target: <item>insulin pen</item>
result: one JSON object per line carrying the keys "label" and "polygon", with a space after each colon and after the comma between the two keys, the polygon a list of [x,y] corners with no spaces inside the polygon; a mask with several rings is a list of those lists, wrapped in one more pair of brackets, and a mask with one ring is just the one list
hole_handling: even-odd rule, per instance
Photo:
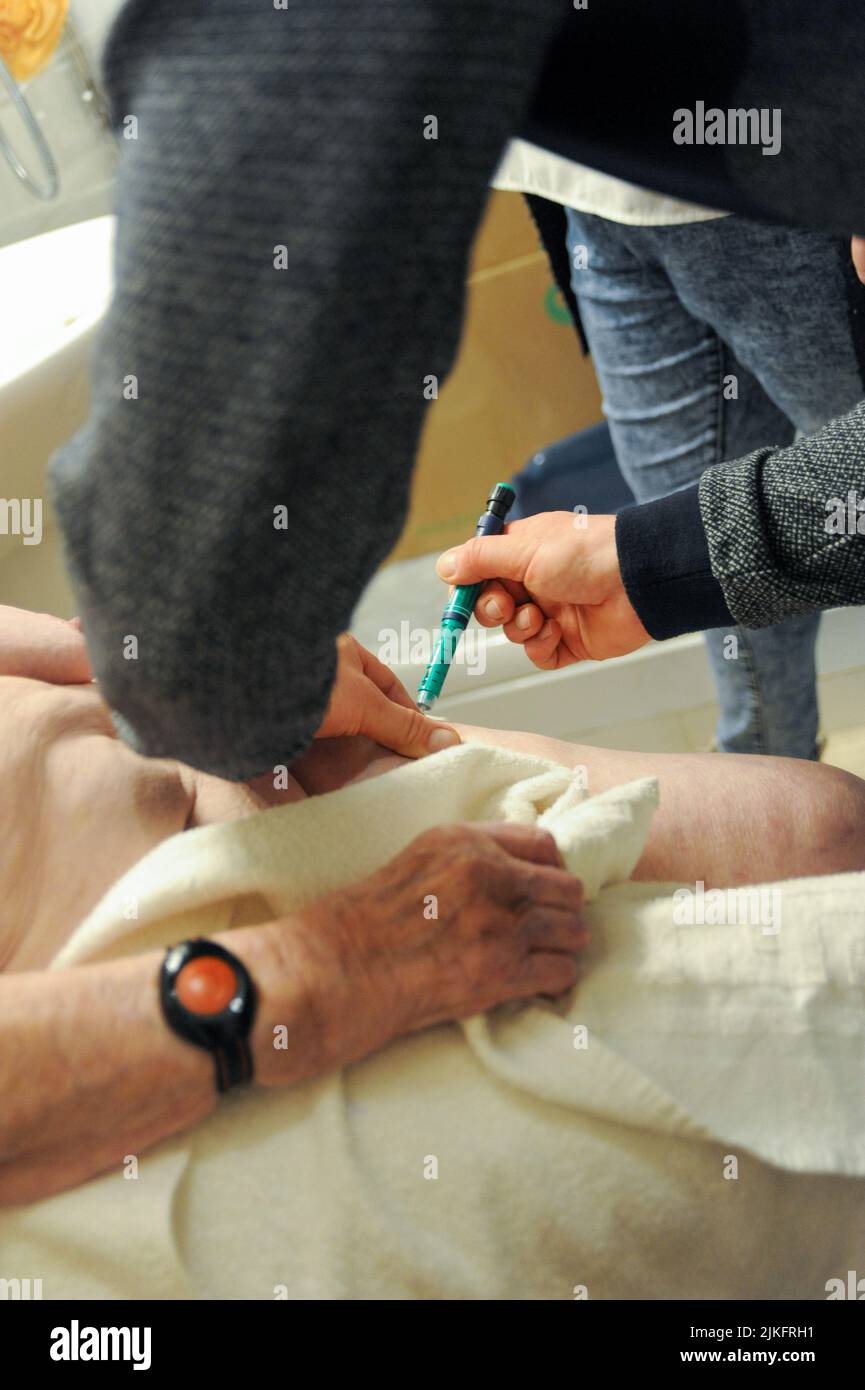
{"label": "insulin pen", "polygon": [[[417,706],[424,713],[428,713],[440,695],[461,634],[467,627],[483,584],[457,586],[450,598],[441,620],[441,632],[430,662],[426,668],[418,689]],[[506,483],[497,483],[488,498],[486,510],[480,518],[476,530],[476,536],[498,535],[503,531],[506,517],[515,500],[515,489]]]}

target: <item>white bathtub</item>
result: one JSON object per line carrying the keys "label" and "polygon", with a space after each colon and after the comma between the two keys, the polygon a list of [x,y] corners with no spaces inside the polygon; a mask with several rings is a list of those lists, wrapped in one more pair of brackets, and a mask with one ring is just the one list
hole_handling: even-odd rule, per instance
{"label": "white bathtub", "polygon": [[95,329],[109,302],[111,287],[111,251],[115,219],[106,216],[59,229],[0,249],[0,304],[4,305],[0,341],[0,498],[43,498],[43,539],[40,545],[24,545],[21,537],[0,534],[0,601],[57,612],[68,617],[73,611],[71,594],[62,571],[59,538],[46,498],[45,473],[51,454],[81,425],[87,413],[89,365]]}

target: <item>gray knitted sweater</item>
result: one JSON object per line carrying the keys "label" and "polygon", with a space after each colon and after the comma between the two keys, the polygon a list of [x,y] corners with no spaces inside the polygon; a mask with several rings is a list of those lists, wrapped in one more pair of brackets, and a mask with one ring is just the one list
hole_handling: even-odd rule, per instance
{"label": "gray knitted sweater", "polygon": [[[401,531],[429,374],[444,379],[457,349],[466,257],[502,143],[520,126],[547,43],[564,13],[583,66],[580,89],[572,92],[567,63],[553,107],[577,127],[622,97],[613,87],[629,33],[627,0],[577,13],[563,0],[280,0],[132,0],[118,19],[106,53],[105,78],[121,143],[115,297],[98,340],[88,424],[52,463],[53,486],[70,568],[97,675],[124,737],[144,754],[175,756],[203,770],[238,779],[293,760],[309,744],[324,711],[334,674],[334,638],[349,624],[357,597]],[[682,527],[699,538],[705,583],[688,582],[695,556],[686,554],[675,593],[705,594],[703,614],[687,611],[686,627],[725,618],[769,622],[810,605],[863,600],[862,539],[824,544],[810,525],[832,495],[861,480],[865,422],[858,412],[812,442],[733,464],[702,486],[703,528],[696,502]],[[714,204],[749,211],[767,173],[765,206],[808,221],[827,208],[831,227],[863,230],[861,181],[840,176],[833,205],[825,169],[838,142],[810,115],[839,82],[830,62],[854,53],[859,20],[837,0],[816,9],[809,0],[729,0],[752,41],[728,43],[737,96],[776,105],[774,43],[794,34],[785,92],[803,119],[789,159],[762,160],[758,150],[690,151]],[[633,77],[660,124],[643,163],[608,167],[661,190],[671,151],[667,108],[655,92],[662,58],[677,88],[691,60],[671,47],[677,34],[693,57],[695,0],[657,0]],[[647,544],[626,578],[641,612],[644,592],[664,593],[649,571],[672,547]],[[849,102],[847,156],[861,169],[858,103]],[[829,15],[836,28],[824,47],[803,35]],[[760,90],[742,87],[741,55],[747,55]],[[643,124],[630,119],[623,133],[635,142]],[[799,64],[812,61],[815,71],[802,88]],[[837,42],[841,21],[854,25],[851,39]],[[631,14],[646,17],[645,0],[631,0]],[[708,24],[716,0],[700,0]]]}
{"label": "gray knitted sweater", "polygon": [[123,737],[146,754],[175,756],[203,770],[238,779],[293,760],[311,741],[334,681],[335,636],[347,627],[361,590],[401,533],[429,374],[445,379],[458,345],[467,254],[504,141],[522,116],[560,0],[524,0],[506,5],[485,0],[291,0],[283,10],[268,0],[134,0],[120,15],[105,56],[105,78],[120,136],[116,293],[99,340],[93,370],[91,414],[84,429],[52,462],[54,495],[94,665]]}
{"label": "gray knitted sweater", "polygon": [[865,603],[865,403],[788,448],[758,450],[743,459],[708,470],[699,483],[700,509],[708,540],[712,569],[733,615],[742,625],[759,627],[819,608]]}

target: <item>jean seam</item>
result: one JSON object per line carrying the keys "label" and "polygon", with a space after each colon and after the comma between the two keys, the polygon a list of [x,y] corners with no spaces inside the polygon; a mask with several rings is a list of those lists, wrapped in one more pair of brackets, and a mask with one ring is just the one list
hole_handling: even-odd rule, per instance
{"label": "jean seam", "polygon": [[[571,286],[584,292],[587,278],[573,267],[573,246],[584,242],[590,247],[590,265],[598,269],[596,238],[608,267],[625,267],[620,249],[633,256],[634,283],[623,287],[621,304],[614,298],[606,299],[598,326],[603,329],[608,371],[624,362],[640,365],[695,342],[684,321],[658,340],[658,352],[653,355],[651,329],[642,310],[637,315],[629,338],[628,294],[644,284],[639,269],[644,268],[653,286],[656,269],[665,273],[704,348],[696,355],[668,366],[654,381],[642,379],[637,383],[646,418],[622,425],[622,440],[617,439],[618,425],[608,418],[614,449],[636,465],[646,463],[646,440],[656,444],[657,466],[640,473],[634,482],[629,468],[622,469],[641,501],[669,495],[675,480],[675,487],[685,486],[707,469],[749,452],[764,439],[748,439],[758,431],[772,435],[775,416],[787,418],[725,333],[723,318],[715,318],[712,295],[703,296],[691,281],[692,242],[696,236],[711,252],[720,233],[722,247],[736,229],[728,223],[676,229],[633,228],[580,212],[569,214],[568,250]],[[800,751],[800,732],[805,723],[796,671],[780,663],[771,640],[764,646],[761,632],[745,632],[733,616],[714,617],[715,634],[706,633],[720,711],[721,746],[756,753]],[[688,395],[680,417],[658,418],[655,405],[669,403],[675,394]],[[692,568],[678,580],[685,589],[704,582],[711,571]],[[737,637],[737,666],[728,667],[722,651],[734,644],[716,640],[728,633]],[[668,582],[656,577],[639,590],[651,604]],[[631,382],[615,380],[616,399],[630,400]],[[689,441],[694,447],[690,457],[680,458],[677,445]],[[625,336],[617,340],[610,331],[623,319]],[[795,703],[787,718],[786,689]],[[681,261],[684,278],[675,273]]]}
{"label": "jean seam", "polygon": [[[748,697],[752,715],[752,737],[757,746],[756,751],[762,754],[766,752],[767,740],[761,687],[757,669],[749,643],[742,629],[738,625],[732,629],[737,641],[737,653],[744,652],[745,659],[744,664],[747,683]],[[723,387],[726,356],[726,345],[715,330],[711,330],[714,336],[716,380],[715,434],[715,466],[723,462],[726,431],[726,417]]]}
{"label": "jean seam", "polygon": [[763,754],[767,753],[767,741],[762,693],[757,667],[753,659],[753,654],[744,630],[737,626],[734,630],[737,642],[737,651],[745,653],[745,671],[747,680],[749,697],[754,717],[754,733],[758,753]]}
{"label": "jean seam", "polygon": [[713,329],[716,355],[716,410],[715,433],[715,465],[722,463],[726,421],[724,409],[723,386],[723,379],[725,360],[725,350],[724,343]]}

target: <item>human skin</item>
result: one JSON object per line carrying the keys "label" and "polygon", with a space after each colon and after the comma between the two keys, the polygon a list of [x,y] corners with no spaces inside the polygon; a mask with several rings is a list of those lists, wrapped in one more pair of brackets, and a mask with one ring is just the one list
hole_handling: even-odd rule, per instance
{"label": "human skin", "polygon": [[[161,952],[55,972],[46,967],[75,926],[116,878],[163,839],[198,825],[252,814],[278,802],[307,796],[301,780],[333,775],[333,744],[323,739],[275,792],[271,778],[244,785],[225,783],[166,760],[142,759],[119,741],[95,684],[81,682],[80,634],[67,626],[40,636],[32,667],[41,673],[0,676],[0,773],[6,794],[0,803],[0,904],[0,1206],[30,1201],[76,1184],[204,1118],[216,1102],[212,1059],[172,1034],[162,1018],[156,990]],[[216,936],[245,962],[256,984],[260,1002],[251,1039],[257,1084],[288,1085],[369,1054],[397,1036],[536,993],[556,995],[572,986],[585,942],[581,883],[565,871],[551,835],[535,827],[506,825],[437,827],[418,838],[375,875],[293,916]],[[377,747],[365,739],[339,739],[345,750],[342,780],[368,764]],[[433,922],[423,916],[423,898],[431,891],[452,907]],[[27,653],[9,646],[6,663],[20,673]],[[288,1048],[272,1046],[276,1026],[286,1028]]]}
{"label": "human skin", "polygon": [[485,627],[502,626],[508,639],[523,646],[529,659],[540,669],[555,670],[585,659],[601,660],[631,652],[650,640],[625,591],[618,562],[614,516],[547,512],[508,524],[504,535],[473,539],[444,553],[437,562],[437,574],[451,586],[487,581],[474,611],[478,622]]}
{"label": "human skin", "polygon": [[[618,558],[615,515],[575,515],[569,512],[545,512],[508,524],[500,537],[476,537],[443,553],[436,564],[439,577],[452,586],[485,582],[474,611],[477,621],[484,627],[502,627],[508,639],[523,646],[530,661],[540,669],[555,670],[585,659],[602,660],[632,652],[651,640],[625,591]],[[865,237],[851,238],[851,259],[859,280],[865,283]]]}
{"label": "human skin", "polygon": [[[364,739],[322,739],[292,770],[286,789],[276,794],[266,778],[243,787],[201,777],[175,763],[141,759],[118,741],[95,687],[0,677],[0,770],[9,795],[3,803],[0,842],[11,850],[0,867],[0,901],[18,899],[5,925],[6,973],[0,976],[0,1205],[28,1201],[72,1186],[204,1118],[215,1103],[211,1060],[167,1031],[155,990],[160,952],[62,971],[44,969],[89,906],[142,853],[188,825],[252,814],[272,803],[327,792],[357,777],[384,774],[405,761]],[[585,934],[580,922],[581,886],[562,869],[551,837],[528,826],[462,826],[429,830],[376,875],[292,918],[216,936],[245,961],[259,988],[261,1005],[252,1040],[258,1084],[288,1085],[366,1055],[392,1039],[444,1019],[463,1017],[512,998],[559,993],[573,985]],[[730,884],[865,867],[865,786],[838,770],[790,760],[724,755],[640,755],[559,743],[539,736],[462,727],[462,737],[519,749],[583,770],[590,795],[647,773],[659,777],[662,801],[635,878]],[[418,906],[437,886],[455,910],[438,922],[427,922]],[[275,1025],[285,1024],[291,1047],[276,1051],[271,1042]]]}
{"label": "human skin", "polygon": [[639,777],[652,776],[659,780],[660,799],[643,852],[631,877],[638,881],[691,883],[703,880],[706,889],[865,869],[865,781],[837,768],[800,759],[718,753],[652,754],[565,743],[539,735],[457,726],[463,738],[526,751],[581,770],[590,796]]}
{"label": "human skin", "polygon": [[[394,1038],[449,1019],[465,1017],[505,1001],[538,994],[557,995],[573,985],[587,936],[580,918],[582,885],[563,870],[552,837],[529,826],[441,826],[425,833],[375,875],[293,917],[213,936],[242,960],[255,980],[259,1003],[251,1040],[257,1085],[290,1085],[367,1056]],[[162,952],[58,971],[39,969],[0,975],[0,1206],[28,1202],[79,1183],[205,1118],[216,1102],[212,1059],[170,1032],[161,1016],[156,987]],[[423,896],[431,891],[453,907],[431,922],[422,915]],[[284,1028],[288,1047],[274,1048],[275,1028]]]}

